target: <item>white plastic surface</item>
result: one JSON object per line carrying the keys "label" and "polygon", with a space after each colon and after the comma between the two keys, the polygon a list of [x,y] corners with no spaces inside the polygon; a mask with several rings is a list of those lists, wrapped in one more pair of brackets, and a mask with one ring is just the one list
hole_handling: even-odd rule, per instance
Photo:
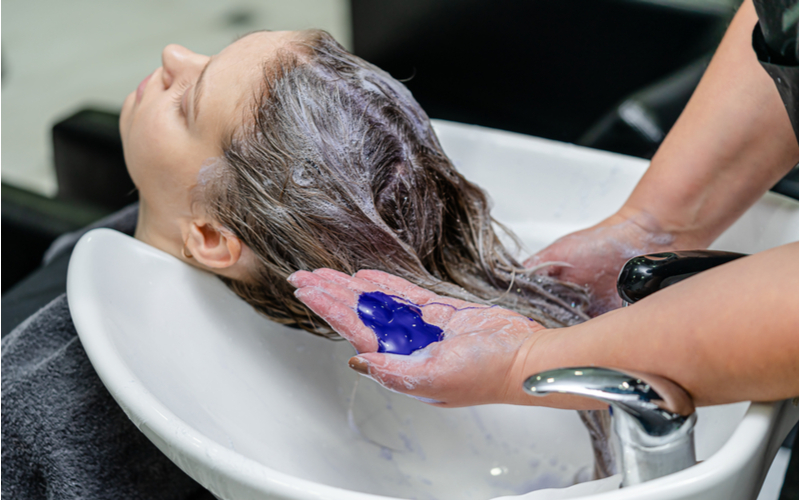
{"label": "white plastic surface", "polygon": [[[449,410],[439,409],[387,391],[348,369],[346,361],[354,350],[344,342],[335,343],[266,321],[233,295],[218,279],[120,233],[97,229],[84,236],[73,253],[67,282],[70,308],[82,342],[98,374],[127,415],[172,461],[222,499],[372,499],[389,497],[483,499],[569,485],[592,460],[586,433],[574,412],[530,407],[494,406]],[[646,168],[645,161],[534,138],[445,122],[435,122],[442,144],[465,175],[485,188],[496,201],[495,217],[515,230],[532,252],[563,234],[598,221],[618,208]],[[698,465],[674,475],[627,489],[595,494],[608,486],[572,488],[582,498],[611,499],[634,498],[753,498],[775,446],[769,440],[779,416],[778,406],[742,404],[700,409],[697,436]],[[769,194],[721,238],[720,248],[753,253],[797,238],[797,202]]]}

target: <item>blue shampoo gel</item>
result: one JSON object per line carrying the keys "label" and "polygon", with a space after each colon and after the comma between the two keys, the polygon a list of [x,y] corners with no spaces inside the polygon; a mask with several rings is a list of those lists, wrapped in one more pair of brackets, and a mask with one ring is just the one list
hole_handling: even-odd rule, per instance
{"label": "blue shampoo gel", "polygon": [[368,292],[360,295],[357,310],[360,319],[376,334],[379,346],[377,352],[407,355],[432,343],[442,340],[443,334],[442,329],[423,321],[420,309],[411,305],[405,304],[382,292]]}

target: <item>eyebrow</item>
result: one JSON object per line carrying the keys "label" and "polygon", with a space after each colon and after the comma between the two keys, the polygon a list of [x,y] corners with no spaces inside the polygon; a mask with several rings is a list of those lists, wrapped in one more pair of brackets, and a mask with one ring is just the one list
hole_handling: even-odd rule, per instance
{"label": "eyebrow", "polygon": [[196,121],[198,117],[199,113],[199,104],[202,91],[203,87],[203,79],[210,64],[211,58],[209,60],[202,70],[195,87],[193,103],[194,119]]}

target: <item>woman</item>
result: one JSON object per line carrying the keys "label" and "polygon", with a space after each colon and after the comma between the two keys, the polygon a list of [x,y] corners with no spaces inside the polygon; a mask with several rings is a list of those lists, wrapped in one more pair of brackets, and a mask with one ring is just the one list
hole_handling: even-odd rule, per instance
{"label": "woman", "polygon": [[573,324],[586,318],[587,294],[582,288],[547,278],[531,279],[495,235],[485,194],[457,172],[439,145],[428,118],[404,86],[379,69],[350,54],[323,31],[257,32],[242,38],[211,59],[172,44],[163,51],[163,66],[147,77],[125,101],[120,122],[126,162],[141,199],[136,237],[191,264],[219,275],[239,295],[270,318],[331,337],[331,330],[295,298],[287,277],[298,269],[332,268],[351,274],[362,268],[386,270],[442,295],[509,307],[549,327]]}

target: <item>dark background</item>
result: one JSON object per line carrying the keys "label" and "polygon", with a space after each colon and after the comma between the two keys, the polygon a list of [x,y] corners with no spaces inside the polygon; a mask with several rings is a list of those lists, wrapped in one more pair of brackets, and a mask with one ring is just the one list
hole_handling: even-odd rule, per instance
{"label": "dark background", "polygon": [[714,51],[734,11],[720,8],[678,8],[637,1],[611,0],[500,0],[489,2],[478,0],[352,0],[354,53],[403,80],[431,117],[482,125],[575,143],[600,117],[627,96]]}

